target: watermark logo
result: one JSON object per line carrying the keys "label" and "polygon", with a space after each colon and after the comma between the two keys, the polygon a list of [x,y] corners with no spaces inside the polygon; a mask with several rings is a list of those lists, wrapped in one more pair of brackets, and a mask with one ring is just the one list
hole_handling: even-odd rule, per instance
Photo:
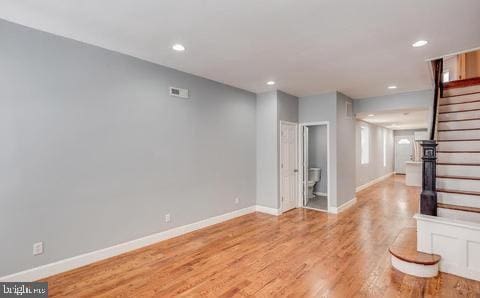
{"label": "watermark logo", "polygon": [[36,297],[34,298],[41,297],[48,297],[48,282],[0,282],[0,298],[7,297]]}

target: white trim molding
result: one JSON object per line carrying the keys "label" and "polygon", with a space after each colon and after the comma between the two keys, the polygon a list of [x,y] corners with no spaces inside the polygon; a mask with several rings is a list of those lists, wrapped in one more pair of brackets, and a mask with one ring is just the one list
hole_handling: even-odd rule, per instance
{"label": "white trim molding", "polygon": [[426,265],[409,262],[404,261],[398,258],[391,254],[391,262],[392,266],[401,272],[414,276],[427,278],[434,277],[438,275],[439,268],[438,263],[431,265]]}
{"label": "white trim molding", "polygon": [[[322,125],[326,126],[327,134],[327,188],[326,192],[328,209],[330,210],[331,203],[334,199],[331,194],[331,189],[335,188],[335,186],[330,184],[334,182],[332,181],[331,164],[333,164],[331,160],[330,145],[330,121],[321,121],[317,122],[309,122],[299,123],[298,128],[298,159],[297,163],[299,170],[298,181],[299,185],[298,190],[298,199],[299,197],[298,206],[300,207],[304,207],[304,189],[306,181],[302,181],[304,180],[305,167],[304,162],[304,137],[303,128],[306,126],[318,126]],[[312,209],[311,207],[306,209]]]}
{"label": "white trim molding", "polygon": [[419,214],[414,216],[417,222],[417,250],[422,252],[437,254],[441,256],[440,267],[440,271],[479,281],[480,281],[480,223],[471,222],[435,216],[430,216]]}
{"label": "white trim molding", "polygon": [[393,175],[394,175],[394,171],[383,176],[377,178],[371,181],[360,186],[356,187],[356,192],[358,192],[376,184],[388,178]]}
{"label": "white trim molding", "polygon": [[259,206],[253,206],[241,209],[182,226],[123,243],[84,254],[61,260],[34,268],[9,275],[0,277],[0,282],[26,281],[25,282],[37,280],[97,262],[109,258],[162,241],[198,230],[216,224],[257,211],[270,214],[276,209]]}
{"label": "white trim molding", "polygon": [[272,215],[277,216],[283,213],[280,211],[282,210],[269,207],[258,205],[255,206],[255,211],[263,213]]}
{"label": "white trim molding", "polygon": [[338,207],[328,207],[328,212],[330,213],[337,214],[344,211],[349,208],[356,204],[357,200],[357,199],[355,196],[354,198],[350,200]]}
{"label": "white trim molding", "polygon": [[327,196],[327,193],[321,192],[315,192],[314,194],[318,196]]}

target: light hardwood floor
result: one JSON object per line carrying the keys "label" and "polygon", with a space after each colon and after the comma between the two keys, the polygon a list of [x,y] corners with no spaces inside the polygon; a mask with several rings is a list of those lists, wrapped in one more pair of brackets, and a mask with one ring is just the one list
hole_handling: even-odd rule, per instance
{"label": "light hardwood floor", "polygon": [[304,296],[327,297],[435,297],[480,297],[480,283],[445,274],[433,279],[414,278],[391,269],[388,248],[403,227],[414,224],[412,216],[417,210],[419,190],[415,188],[404,186],[404,176],[395,176],[357,194],[357,204],[339,215],[332,215],[312,210],[296,209],[278,217],[256,213],[237,218],[220,224],[72,271],[48,278],[50,297],[89,297],[96,296],[141,297],[202,296],[221,297],[246,296],[269,297],[300,297]]}

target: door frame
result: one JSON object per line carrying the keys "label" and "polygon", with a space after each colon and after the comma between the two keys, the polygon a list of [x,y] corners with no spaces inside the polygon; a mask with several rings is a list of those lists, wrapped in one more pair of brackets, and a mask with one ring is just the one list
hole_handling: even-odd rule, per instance
{"label": "door frame", "polygon": [[[331,179],[331,166],[330,143],[330,121],[320,121],[316,122],[305,122],[299,124],[299,131],[298,135],[299,141],[298,140],[299,146],[298,154],[299,158],[297,163],[299,166],[298,185],[299,193],[298,197],[299,197],[297,204],[303,208],[308,209],[312,209],[318,211],[326,212],[330,212],[331,206],[331,191],[330,187]],[[304,143],[303,128],[306,126],[318,126],[320,125],[325,125],[327,130],[327,187],[327,210],[317,209],[303,206],[304,198],[304,168],[303,159]]]}
{"label": "door frame", "polygon": [[[282,120],[280,120],[279,131],[279,141],[278,145],[279,149],[278,164],[278,173],[279,191],[280,211],[281,213],[285,212],[284,208],[284,204],[282,199],[283,195],[282,178],[281,180],[282,170],[281,164],[282,162],[282,138],[283,140],[282,133],[282,126],[286,125],[289,126],[294,126],[295,130],[297,134],[297,139],[295,142],[295,158],[294,156],[296,170],[297,170],[295,179],[298,181],[299,174],[298,171],[298,157],[299,153],[298,138],[298,123],[291,122]],[[295,208],[298,208],[298,197],[293,199],[296,201]],[[297,188],[294,193],[298,193],[298,184],[294,183],[295,187]]]}

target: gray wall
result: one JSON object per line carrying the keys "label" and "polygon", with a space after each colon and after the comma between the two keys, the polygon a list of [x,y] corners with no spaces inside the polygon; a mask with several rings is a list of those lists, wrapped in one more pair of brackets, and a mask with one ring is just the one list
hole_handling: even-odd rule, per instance
{"label": "gray wall", "polygon": [[360,99],[356,99],[354,102],[354,113],[359,113],[364,112],[368,113],[375,112],[380,112],[392,110],[411,109],[432,109],[434,94],[432,89],[412,92],[395,94],[383,96]]}
{"label": "gray wall", "polygon": [[367,98],[354,100],[354,113],[370,113],[400,110],[415,110],[428,109],[428,119],[429,131],[431,128],[433,113],[433,106],[434,94],[433,90],[423,90],[421,91],[410,92]]}
{"label": "gray wall", "polygon": [[[277,97],[278,116],[277,135],[277,148],[278,156],[277,165],[277,169],[280,169],[281,164],[280,147],[280,137],[281,133],[280,121],[286,121],[296,123],[298,123],[298,111],[299,105],[298,98],[294,96],[281,91],[278,89],[276,93]],[[278,206],[281,207],[280,198],[280,182],[281,180],[280,175],[280,171],[277,171],[278,191]]]}
{"label": "gray wall", "polygon": [[337,198],[337,166],[336,162],[337,156],[336,152],[337,148],[337,139],[336,128],[337,116],[336,112],[337,106],[337,92],[332,92],[313,96],[303,97],[299,98],[299,123],[310,123],[324,121],[329,121],[329,136],[330,168],[330,175],[328,191],[330,206],[337,206],[336,196]]}
{"label": "gray wall", "polygon": [[355,158],[353,151],[355,147],[355,121],[353,117],[346,117],[346,102],[352,103],[352,99],[339,92],[333,92],[315,96],[311,96],[300,98],[299,103],[299,123],[306,123],[328,121],[330,133],[329,136],[330,166],[329,197],[330,207],[338,207],[347,202],[355,197]]}
{"label": "gray wall", "polygon": [[[393,131],[389,129],[365,122],[357,120],[356,124],[356,186],[358,187],[368,183],[378,178],[393,172],[394,170],[394,144]],[[361,165],[361,144],[360,133],[362,125],[368,127],[370,139],[369,146],[369,158],[370,162],[367,164]],[[384,132],[386,137],[386,166],[384,166],[383,157],[383,148]]]}
{"label": "gray wall", "polygon": [[278,143],[277,139],[278,125],[278,117],[277,104],[278,106],[276,91],[258,94],[256,100],[256,116],[257,120],[256,133],[256,137],[257,141],[256,146],[257,171],[256,176],[257,186],[256,193],[258,205],[264,206],[277,209],[279,207],[278,192]]}
{"label": "gray wall", "polygon": [[356,145],[355,136],[355,120],[352,114],[351,116],[346,116],[346,104],[347,102],[353,106],[353,100],[340,92],[337,92],[337,125],[336,129],[337,133],[337,207],[355,198],[355,162],[356,158],[353,149]]}
{"label": "gray wall", "polygon": [[328,184],[327,186],[328,178],[328,154],[327,129],[326,125],[315,125],[313,126],[309,126],[309,130],[308,159],[310,168],[321,168],[321,180],[316,184],[314,192],[327,193],[328,189]]}
{"label": "gray wall", "polygon": [[[99,48],[5,22],[0,20],[0,237],[2,241],[0,259],[0,276],[92,251],[255,204],[256,174],[256,100],[254,94],[218,83]],[[190,88],[191,98],[186,100],[168,96],[168,86]],[[32,257],[32,243],[44,240],[45,254]],[[170,212],[173,221],[165,224],[163,216]],[[234,197],[240,197],[240,205],[235,204]]]}
{"label": "gray wall", "polygon": [[298,123],[299,106],[299,102],[298,98],[292,95],[285,93],[281,91],[277,91],[278,109],[278,121],[287,121],[291,122]]}
{"label": "gray wall", "polygon": [[427,129],[413,129],[409,130],[394,130],[394,136],[414,136],[414,133],[418,131],[418,132],[423,131],[427,131]]}
{"label": "gray wall", "polygon": [[280,179],[279,175],[280,159],[279,153],[280,143],[280,121],[285,121],[298,123],[298,98],[278,90],[274,90],[266,93],[257,94],[257,193],[257,204],[263,206],[276,209],[280,209]]}

